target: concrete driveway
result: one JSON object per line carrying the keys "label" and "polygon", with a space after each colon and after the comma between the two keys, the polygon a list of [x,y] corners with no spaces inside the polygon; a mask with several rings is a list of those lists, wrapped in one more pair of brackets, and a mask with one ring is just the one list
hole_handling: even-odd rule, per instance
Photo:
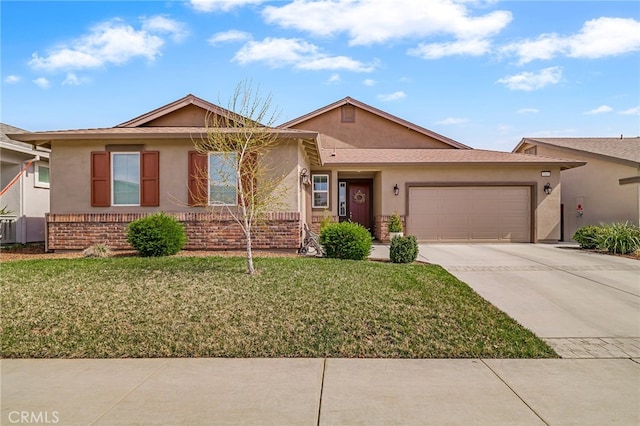
{"label": "concrete driveway", "polygon": [[420,244],[420,259],[440,265],[473,288],[479,294],[551,344],[563,358],[624,358],[640,356],[640,261],[632,259],[586,252],[564,245],[519,244]]}

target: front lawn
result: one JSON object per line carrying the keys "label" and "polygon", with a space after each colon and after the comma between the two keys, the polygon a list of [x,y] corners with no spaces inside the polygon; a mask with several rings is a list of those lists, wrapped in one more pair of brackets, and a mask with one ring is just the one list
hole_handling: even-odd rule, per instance
{"label": "front lawn", "polygon": [[484,357],[495,358],[556,357],[546,344],[482,298],[439,266],[418,264],[400,265],[368,261],[347,261],[311,258],[260,258],[255,260],[259,274],[253,277],[245,274],[245,259],[238,257],[206,257],[132,258],[40,260],[2,263],[0,276],[1,356],[5,358],[230,357],[362,357],[409,358]]}

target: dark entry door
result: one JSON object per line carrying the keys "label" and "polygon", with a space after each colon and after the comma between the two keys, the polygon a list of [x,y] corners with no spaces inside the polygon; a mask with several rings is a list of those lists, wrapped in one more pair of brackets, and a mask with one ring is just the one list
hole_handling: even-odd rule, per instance
{"label": "dark entry door", "polygon": [[371,210],[372,206],[371,201],[371,181],[358,181],[356,182],[349,182],[348,187],[348,204],[347,202],[348,216],[351,221],[360,224],[366,228],[371,230]]}

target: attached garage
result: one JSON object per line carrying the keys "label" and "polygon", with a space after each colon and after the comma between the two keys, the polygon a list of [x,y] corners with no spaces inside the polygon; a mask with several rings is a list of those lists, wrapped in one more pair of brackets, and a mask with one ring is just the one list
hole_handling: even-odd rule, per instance
{"label": "attached garage", "polygon": [[531,202],[532,186],[500,186],[490,185],[488,186],[417,186],[409,188],[407,232],[417,237],[419,241],[458,242],[532,242],[533,224]]}

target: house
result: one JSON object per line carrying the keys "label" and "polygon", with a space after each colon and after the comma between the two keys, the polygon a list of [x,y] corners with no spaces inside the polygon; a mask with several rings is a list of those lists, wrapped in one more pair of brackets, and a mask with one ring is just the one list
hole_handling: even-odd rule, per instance
{"label": "house", "polygon": [[561,195],[561,240],[570,240],[578,228],[588,225],[599,225],[603,223],[626,222],[640,226],[640,137],[615,137],[613,138],[523,138],[512,152],[549,156],[566,157],[586,162],[584,167],[564,170],[560,175]]}
{"label": "house", "polygon": [[[406,222],[406,231],[424,241],[467,241],[522,242],[556,241],[560,238],[559,192],[553,189],[548,195],[543,191],[544,183],[559,184],[560,170],[580,166],[582,162],[512,153],[477,150],[350,98],[344,99],[269,130],[277,134],[278,148],[267,154],[285,178],[276,190],[282,194],[282,206],[271,212],[254,233],[253,248],[299,248],[303,223],[317,228],[323,216],[330,215],[337,220],[353,220],[368,228],[377,239],[387,240],[386,226],[390,215],[398,211]],[[222,209],[196,202],[193,195],[198,192],[196,171],[215,161],[219,153],[210,153],[208,159],[194,151],[194,140],[206,136],[205,120],[215,117],[234,117],[231,112],[192,95],[183,98],[111,128],[54,131],[11,135],[22,141],[51,148],[52,186],[51,210],[47,216],[48,248],[52,250],[78,250],[97,242],[106,243],[113,248],[128,248],[124,230],[129,222],[150,213],[161,211],[174,214],[186,226],[189,249],[235,249],[243,246],[243,236],[229,214]],[[209,182],[209,194],[220,189],[221,182]],[[222,189],[233,193],[236,189],[230,186]],[[234,204],[233,195],[226,204]]]}
{"label": "house", "polygon": [[7,134],[26,133],[23,129],[0,123],[0,207],[2,211],[0,215],[0,242],[4,244],[9,243],[20,243],[41,242],[45,240],[45,215],[49,210],[49,150],[37,148],[31,145],[10,138]]}

